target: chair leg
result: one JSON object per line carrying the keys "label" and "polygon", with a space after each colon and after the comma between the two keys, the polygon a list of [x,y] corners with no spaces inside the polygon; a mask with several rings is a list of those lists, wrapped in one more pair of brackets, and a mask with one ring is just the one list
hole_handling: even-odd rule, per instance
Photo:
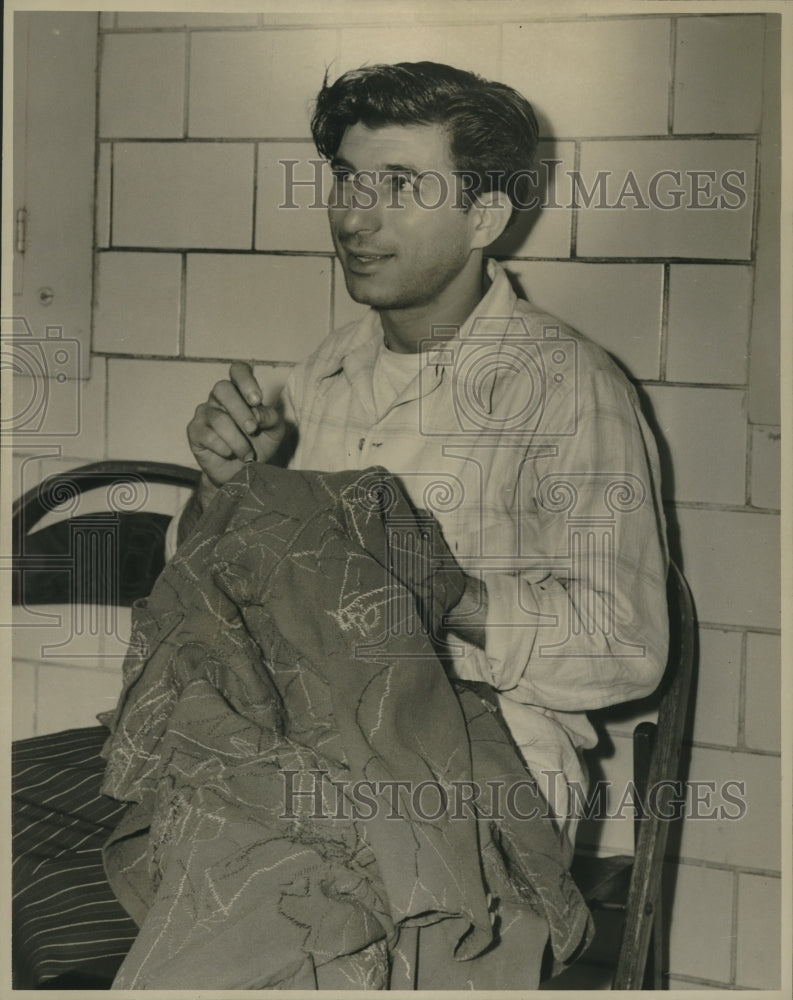
{"label": "chair leg", "polygon": [[663,932],[663,912],[659,901],[656,906],[642,985],[643,990],[663,990],[663,965],[664,961]]}

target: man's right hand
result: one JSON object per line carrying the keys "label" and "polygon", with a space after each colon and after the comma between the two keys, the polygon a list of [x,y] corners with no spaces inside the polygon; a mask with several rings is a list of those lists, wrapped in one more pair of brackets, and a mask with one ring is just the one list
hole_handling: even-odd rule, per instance
{"label": "man's right hand", "polygon": [[204,499],[229,480],[241,469],[244,463],[255,460],[265,462],[272,459],[284,438],[286,427],[281,407],[274,405],[264,405],[262,391],[249,364],[235,361],[230,367],[229,379],[218,382],[213,388],[207,401],[199,405],[186,429],[189,445],[203,473],[201,492]]}

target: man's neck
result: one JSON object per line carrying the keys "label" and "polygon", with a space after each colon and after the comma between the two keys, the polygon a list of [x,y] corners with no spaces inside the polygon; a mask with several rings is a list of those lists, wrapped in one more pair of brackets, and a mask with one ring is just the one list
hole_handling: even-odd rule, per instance
{"label": "man's neck", "polygon": [[451,338],[469,317],[483,297],[490,283],[482,264],[476,270],[475,279],[468,282],[461,288],[452,288],[445,290],[450,293],[425,305],[413,307],[409,309],[380,310],[379,313],[384,332],[386,347],[397,353],[419,353],[425,341]]}

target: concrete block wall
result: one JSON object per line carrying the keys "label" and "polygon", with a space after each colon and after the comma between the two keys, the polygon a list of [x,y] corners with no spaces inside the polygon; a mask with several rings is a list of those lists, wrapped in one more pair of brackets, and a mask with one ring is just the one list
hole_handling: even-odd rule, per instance
{"label": "concrete block wall", "polygon": [[[780,619],[778,566],[780,429],[773,330],[757,330],[753,302],[761,228],[756,183],[773,104],[763,87],[773,60],[774,17],[669,15],[503,20],[496,10],[477,19],[465,13],[406,26],[383,12],[363,27],[336,17],[242,14],[102,13],[99,42],[95,295],[91,379],[81,387],[81,433],[70,439],[57,459],[47,459],[45,436],[18,459],[33,480],[53,468],[106,457],[190,462],[184,431],[193,410],[235,357],[252,360],[274,393],[293,362],[305,355],[331,328],[360,312],[346,294],[320,210],[279,211],[279,160],[312,158],[307,108],[323,76],[366,62],[429,58],[473,69],[518,87],[534,102],[542,122],[544,158],[556,160],[556,205],[537,217],[527,237],[495,247],[530,297],[606,346],[636,380],[660,440],[671,541],[694,592],[700,623],[700,664],[689,778],[704,781],[743,780],[748,810],[745,818],[688,822],[667,866],[673,898],[669,985],[684,988],[779,986]],[[55,666],[60,684],[18,674],[18,712],[25,703],[44,728],[69,681],[64,666]],[[605,197],[625,207],[606,211],[574,191],[567,170],[578,170],[589,188],[599,171],[611,171]],[[630,724],[624,720],[609,731],[618,752],[602,766],[607,777],[625,778]],[[669,174],[651,200],[648,188],[660,171],[681,171],[685,208],[672,211],[655,203],[675,198]]]}

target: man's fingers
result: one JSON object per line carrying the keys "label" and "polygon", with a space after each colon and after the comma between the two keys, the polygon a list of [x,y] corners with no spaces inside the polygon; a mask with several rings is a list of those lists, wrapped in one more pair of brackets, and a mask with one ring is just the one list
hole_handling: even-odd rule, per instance
{"label": "man's fingers", "polygon": [[224,459],[230,459],[234,457],[233,451],[219,435],[209,427],[204,427],[199,434],[188,435],[188,439],[191,450],[198,456],[203,453],[209,452]]}
{"label": "man's fingers", "polygon": [[269,406],[261,405],[254,408],[257,418],[257,425],[259,430],[266,431],[276,428],[283,423],[283,414],[280,408],[276,406]]}
{"label": "man's fingers", "polygon": [[201,451],[210,452],[227,459],[237,458],[242,461],[248,460],[253,457],[253,450],[250,442],[227,412],[212,404],[202,404],[197,408],[195,416],[188,427],[188,440],[192,450],[198,456]]}
{"label": "man's fingers", "polygon": [[205,476],[213,488],[208,488],[203,476],[199,491],[204,509],[217,489],[226,483],[244,465],[239,460],[222,458],[210,451],[193,448],[194,454]]}
{"label": "man's fingers", "polygon": [[243,461],[249,460],[254,457],[253,449],[250,441],[242,432],[234,420],[225,412],[221,410],[215,410],[211,422],[211,428],[231,450],[233,456]]}
{"label": "man's fingers", "polygon": [[244,400],[251,406],[257,406],[261,403],[263,398],[261,388],[256,380],[251,366],[245,362],[238,361],[232,363],[229,370],[230,379]]}
{"label": "man's fingers", "polygon": [[230,381],[225,380],[217,383],[212,389],[211,398],[216,404],[230,416],[232,420],[240,429],[249,434],[255,433],[259,427],[259,417],[256,411],[247,405],[236,385]]}
{"label": "man's fingers", "polygon": [[207,401],[199,405],[187,429],[188,443],[201,468],[215,486],[219,486],[231,479],[239,470],[242,463],[256,460],[267,463],[276,454],[286,430],[281,405],[264,405],[261,389],[253,375],[251,366],[243,362],[236,362],[230,366],[229,378],[215,384]]}

